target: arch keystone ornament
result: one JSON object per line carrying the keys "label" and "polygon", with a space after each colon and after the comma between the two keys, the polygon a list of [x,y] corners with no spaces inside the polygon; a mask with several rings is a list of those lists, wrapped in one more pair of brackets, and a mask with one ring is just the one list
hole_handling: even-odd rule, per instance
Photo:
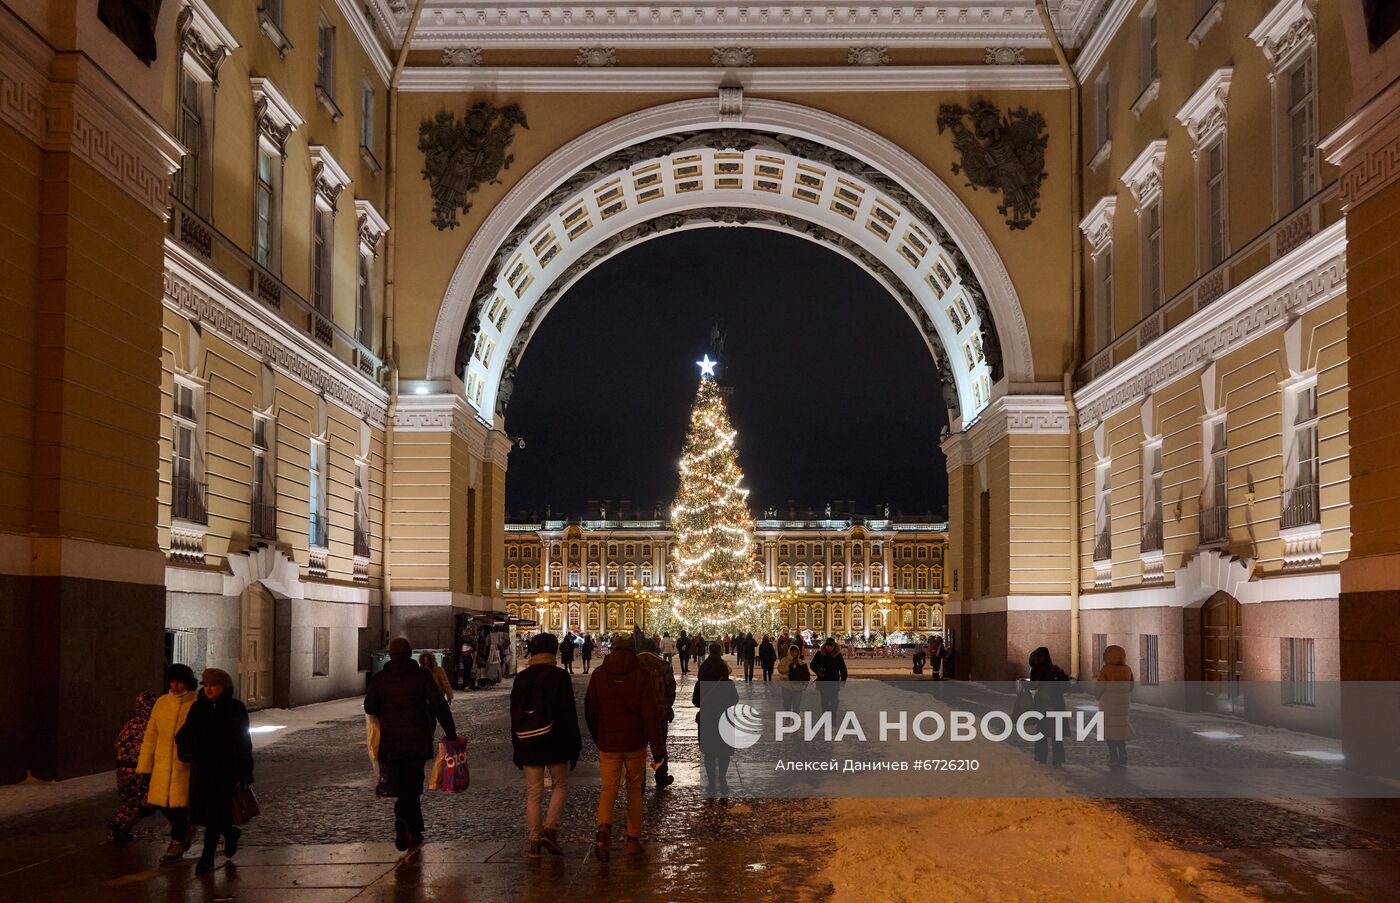
{"label": "arch keystone ornament", "polygon": [[970,424],[990,402],[995,384],[1035,382],[1028,330],[1013,285],[982,227],[946,184],[895,144],[838,116],[794,104],[760,99],[745,100],[743,127],[725,121],[712,98],[659,106],[612,121],[564,145],[525,175],[487,217],[467,248],[449,284],[434,331],[426,378],[444,381],[460,375],[468,403],[487,423],[504,414],[515,370],[532,333],[561,295],[590,268],[628,247],[675,229],[741,225],[780,230],[829,246],[871,272],[905,308],[933,355],[954,417]]}

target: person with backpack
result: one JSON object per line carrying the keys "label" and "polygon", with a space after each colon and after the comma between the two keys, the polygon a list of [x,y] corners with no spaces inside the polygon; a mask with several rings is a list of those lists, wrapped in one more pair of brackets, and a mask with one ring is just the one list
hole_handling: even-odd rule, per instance
{"label": "person with backpack", "polygon": [[644,640],[642,648],[636,650],[638,662],[651,677],[661,720],[662,744],[660,748],[652,747],[652,767],[657,788],[664,788],[674,782],[674,777],[670,775],[665,746],[666,735],[670,722],[674,720],[674,706],[677,690],[674,672],[669,661],[662,659],[656,652],[651,640]]}
{"label": "person with backpack", "polygon": [[764,682],[772,682],[776,662],[778,657],[770,636],[764,633],[761,643],[758,648],[758,658],[763,674]]}
{"label": "person with backpack", "polygon": [[642,853],[641,835],[647,747],[664,750],[664,734],[653,679],[637,661],[631,636],[621,635],[614,640],[611,651],[593,671],[585,697],[585,721],[599,751],[601,786],[597,814],[598,823],[595,838],[595,853],[600,861],[608,862],[614,806],[625,774],[627,789],[627,853],[631,855]]}
{"label": "person with backpack", "polygon": [[791,644],[788,648],[787,654],[777,665],[779,679],[785,682],[783,689],[783,707],[785,711],[796,712],[800,710],[802,692],[806,689],[810,679],[810,669],[800,658],[797,644]]}
{"label": "person with backpack", "polygon": [[[529,641],[527,667],[515,677],[510,702],[513,760],[516,767],[524,772],[527,798],[526,820],[529,839],[527,858],[540,859],[542,849],[563,856],[557,834],[568,790],[569,772],[575,768],[581,751],[581,737],[571,679],[555,664],[559,641],[552,633],[538,633]],[[548,807],[541,825],[541,811],[546,773],[552,786]]]}
{"label": "person with backpack", "polygon": [[398,850],[404,851],[423,842],[424,826],[421,804],[425,765],[434,755],[433,740],[435,722],[441,724],[447,740],[458,740],[450,708],[431,675],[413,660],[411,642],[406,637],[397,637],[389,643],[389,662],[371,679],[363,707],[366,714],[378,719],[379,735],[377,758],[386,773],[395,803],[395,845]]}
{"label": "person with backpack", "polygon": [[590,670],[591,660],[596,647],[596,644],[591,634],[585,634],[582,645],[580,649],[582,660],[584,674],[588,674]]}
{"label": "person with backpack", "polygon": [[816,687],[822,703],[823,710],[835,714],[839,692],[848,678],[847,666],[834,638],[827,637],[811,662],[811,670],[816,676]]}
{"label": "person with backpack", "polygon": [[[1053,663],[1048,648],[1042,646],[1035,649],[1029,656],[1030,676],[1030,686],[1033,710],[1045,715],[1067,711],[1065,697],[1068,687],[1069,677],[1059,666]],[[1043,764],[1049,760],[1053,767],[1062,767],[1065,761],[1065,749],[1062,737],[1053,735],[1055,726],[1065,724],[1062,720],[1041,718],[1040,722],[1039,737],[1034,744],[1034,757],[1037,762]]]}

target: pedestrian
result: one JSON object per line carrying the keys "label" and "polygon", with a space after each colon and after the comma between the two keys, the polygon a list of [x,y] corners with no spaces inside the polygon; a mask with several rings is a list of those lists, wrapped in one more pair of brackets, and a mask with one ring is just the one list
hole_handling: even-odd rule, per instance
{"label": "pedestrian", "polygon": [[491,639],[489,635],[484,641],[487,647],[485,667],[485,676],[488,684],[493,687],[501,681],[501,653],[499,644]]}
{"label": "pedestrian", "polygon": [[667,665],[671,666],[673,658],[677,650],[676,641],[670,636],[669,632],[664,632],[661,637],[659,650]]}
{"label": "pedestrian", "polygon": [[670,723],[674,718],[674,705],[677,693],[673,667],[654,652],[649,640],[644,642],[644,647],[636,652],[639,663],[651,677],[661,720],[662,743],[660,748],[652,746],[652,765],[656,787],[663,788],[674,782],[674,777],[670,775],[666,754],[666,735]]}
{"label": "pedestrian", "polygon": [[475,690],[475,651],[469,635],[464,631],[459,648],[458,666],[460,686],[466,690]]}
{"label": "pedestrian", "polygon": [[566,631],[559,648],[559,659],[565,671],[572,673],[574,659],[575,655],[574,636],[571,631]]}
{"label": "pedestrian", "polygon": [[450,702],[455,696],[445,671],[438,663],[435,654],[431,652],[425,651],[418,656],[419,665],[430,673],[444,698]]}
{"label": "pedestrian", "polygon": [[725,740],[720,730],[720,722],[730,707],[739,701],[738,689],[730,677],[730,668],[721,656],[719,644],[713,644],[708,657],[698,670],[692,701],[697,708],[698,740],[707,778],[707,794],[711,796],[728,794],[727,771],[734,750]]}
{"label": "pedestrian", "polygon": [[679,656],[682,675],[688,674],[689,670],[690,646],[690,638],[685,631],[682,630],[675,642],[676,650]]}
{"label": "pedestrian", "polygon": [[943,638],[938,635],[933,635],[930,640],[929,647],[929,662],[931,673],[931,679],[942,679],[941,675],[946,655]]}
{"label": "pedestrian", "polygon": [[614,642],[611,652],[593,672],[585,697],[585,720],[599,752],[601,783],[595,839],[595,853],[600,861],[608,862],[613,810],[625,774],[627,797],[627,853],[642,853],[641,836],[647,745],[654,750],[664,745],[659,706],[652,679],[637,661],[631,636],[620,636]]}
{"label": "pedestrian", "polygon": [[596,644],[591,634],[585,634],[583,638],[583,642],[580,650],[581,654],[584,674],[588,674],[590,670],[590,666]]}
{"label": "pedestrian", "polygon": [[800,709],[802,692],[806,690],[810,677],[810,671],[807,665],[801,661],[797,644],[790,644],[786,656],[777,664],[778,680],[785,682],[782,689],[783,697],[783,710],[796,713]]}
{"label": "pedestrian", "polygon": [[745,682],[752,682],[757,654],[757,642],[754,638],[752,633],[743,633],[737,641],[737,650],[738,658],[743,667],[744,677]]}
{"label": "pedestrian", "polygon": [[1107,747],[1110,767],[1127,767],[1127,740],[1133,737],[1134,733],[1129,720],[1130,701],[1135,682],[1135,676],[1132,670],[1126,663],[1126,651],[1120,645],[1109,645],[1104,649],[1102,666],[1095,679],[1094,692],[1104,717],[1103,734]]}
{"label": "pedestrian", "polygon": [[149,775],[148,803],[160,809],[170,825],[170,844],[160,859],[161,865],[179,861],[191,844],[193,828],[189,820],[189,766],[179,758],[175,739],[197,697],[193,671],[186,665],[177,663],[169,666],[165,672],[168,692],[155,701],[143,738],[136,768],[138,774]]}
{"label": "pedestrian", "polygon": [[912,666],[913,674],[917,676],[923,674],[926,658],[926,647],[921,645],[916,648],[912,658]]}
{"label": "pedestrian", "polygon": [[[568,790],[569,773],[576,767],[581,749],[581,737],[571,679],[555,664],[559,640],[551,633],[538,633],[529,642],[527,666],[514,680],[511,692],[511,726],[514,764],[525,774],[527,802],[526,818],[529,841],[527,858],[539,859],[542,849],[563,856],[557,834]],[[546,774],[552,786],[548,807],[541,827],[541,812]],[[585,636],[585,649],[590,639]]]}
{"label": "pedestrian", "polygon": [[774,671],[777,658],[777,653],[769,635],[764,634],[758,649],[758,656],[765,682],[772,682]]}
{"label": "pedestrian", "polygon": [[692,636],[690,645],[690,649],[692,658],[692,663],[697,670],[705,656],[706,650],[706,642],[702,634],[698,630]]}
{"label": "pedestrian", "polygon": [[[377,758],[387,773],[392,794],[395,798],[395,845],[400,852],[423,843],[424,827],[421,802],[425,764],[434,756],[433,739],[435,722],[441,725],[447,740],[456,741],[457,735],[451,711],[432,677],[412,659],[412,645],[405,637],[396,637],[389,645],[390,660],[372,679],[363,705],[365,713],[379,719],[380,737]],[[499,660],[496,645],[492,643],[491,648]]]}
{"label": "pedestrian", "polygon": [[[1054,664],[1047,647],[1040,646],[1030,654],[1029,660],[1033,710],[1045,716],[1066,711],[1065,694],[1068,688],[1069,677],[1059,666]],[[1037,762],[1044,764],[1048,759],[1054,767],[1062,767],[1065,760],[1065,749],[1060,730],[1065,721],[1057,718],[1042,719],[1040,723],[1039,738],[1034,743],[1034,757]],[[1054,736],[1047,736],[1046,729],[1052,730]],[[1045,725],[1048,719],[1050,726]]]}
{"label": "pedestrian", "polygon": [[147,725],[157,698],[156,694],[150,691],[142,691],[136,695],[135,713],[122,727],[115,742],[116,762],[116,777],[119,803],[117,811],[109,824],[109,840],[116,842],[129,842],[132,838],[131,829],[139,820],[155,811],[146,803],[151,775],[136,772]]}
{"label": "pedestrian", "polygon": [[645,636],[639,625],[634,625],[632,632],[633,650],[638,649],[645,638]]}
{"label": "pedestrian", "polygon": [[824,711],[835,714],[840,690],[848,678],[847,666],[834,638],[827,636],[819,651],[812,657],[811,670],[816,676],[816,686]]}
{"label": "pedestrian", "polygon": [[779,659],[786,657],[788,648],[791,644],[790,637],[785,629],[778,637],[776,651]]}
{"label": "pedestrian", "polygon": [[248,713],[243,703],[236,698],[231,677],[224,670],[209,668],[202,672],[202,689],[177,737],[180,757],[190,765],[190,818],[192,823],[204,827],[204,847],[196,868],[196,873],[207,873],[213,869],[220,839],[225,841],[225,856],[230,859],[236,854],[242,831],[233,824],[233,802],[236,794],[253,783],[253,759]]}
{"label": "pedestrian", "polygon": [[727,633],[723,635],[723,654],[727,656],[731,653],[732,638],[730,634]]}

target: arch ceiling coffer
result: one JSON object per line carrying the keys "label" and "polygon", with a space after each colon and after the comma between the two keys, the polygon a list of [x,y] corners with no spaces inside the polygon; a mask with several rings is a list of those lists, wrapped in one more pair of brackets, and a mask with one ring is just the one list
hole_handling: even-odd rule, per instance
{"label": "arch ceiling coffer", "polygon": [[503,240],[476,285],[458,345],[456,363],[470,404],[488,420],[487,412],[504,415],[518,361],[535,328],[563,291],[593,266],[631,244],[675,229],[714,224],[754,225],[788,231],[827,245],[856,261],[890,289],[917,325],[936,359],[951,413],[970,423],[991,399],[992,385],[1002,378],[1001,346],[984,290],[962,250],[932,211],[894,179],[845,152],[800,137],[728,128],[694,131],[650,139],[616,151],[577,171],[534,205]]}

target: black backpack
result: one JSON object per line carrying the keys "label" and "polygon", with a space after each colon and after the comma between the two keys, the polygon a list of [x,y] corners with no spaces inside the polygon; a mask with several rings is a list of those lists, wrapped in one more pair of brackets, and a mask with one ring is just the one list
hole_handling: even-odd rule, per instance
{"label": "black backpack", "polygon": [[811,676],[807,664],[800,661],[791,666],[788,673],[789,680],[793,682],[800,682],[805,683],[809,681]]}
{"label": "black backpack", "polygon": [[511,717],[513,735],[522,750],[526,750],[546,745],[553,739],[554,715],[552,701],[547,691],[545,679],[536,678],[526,694],[512,694]]}

